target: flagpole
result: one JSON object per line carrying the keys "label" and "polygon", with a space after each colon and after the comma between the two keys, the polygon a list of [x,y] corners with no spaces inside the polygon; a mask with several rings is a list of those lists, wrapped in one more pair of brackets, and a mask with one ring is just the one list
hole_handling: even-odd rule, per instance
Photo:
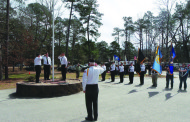
{"label": "flagpole", "polygon": [[52,15],[53,19],[53,21],[52,24],[53,22],[52,29],[52,34],[53,32],[52,37],[52,80],[54,83],[54,0],[52,2],[52,3],[53,17]]}

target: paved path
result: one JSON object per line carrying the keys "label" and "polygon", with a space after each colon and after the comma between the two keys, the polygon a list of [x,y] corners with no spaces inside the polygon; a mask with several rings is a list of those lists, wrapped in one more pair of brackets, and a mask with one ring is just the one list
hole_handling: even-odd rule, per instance
{"label": "paved path", "polygon": [[[134,78],[134,84],[128,86],[128,75],[124,80],[124,84],[118,84],[119,80],[118,78],[114,83],[110,83],[109,80],[99,83],[99,90],[100,88],[99,97],[99,122],[189,122],[190,120],[189,113],[190,115],[190,78],[188,78],[187,83],[188,87],[186,92],[182,91],[180,92],[178,91],[179,83],[179,78],[175,75],[177,78],[174,79],[174,86],[173,90],[165,90],[165,78],[158,78],[158,88],[151,88],[152,83],[151,81],[151,77],[145,77],[145,83],[143,86],[139,86],[140,80],[139,76]],[[11,89],[9,90],[0,90],[0,122],[83,122],[86,115],[85,102],[84,95],[82,92],[72,95],[59,97],[49,98],[17,98],[13,96],[17,89]]]}

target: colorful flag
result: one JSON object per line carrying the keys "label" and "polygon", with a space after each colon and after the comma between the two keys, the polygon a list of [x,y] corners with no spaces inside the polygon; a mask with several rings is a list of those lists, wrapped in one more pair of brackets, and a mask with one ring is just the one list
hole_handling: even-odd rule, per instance
{"label": "colorful flag", "polygon": [[155,55],[156,53],[156,56],[152,69],[157,72],[161,75],[162,71],[161,62],[162,56],[161,51],[158,45]]}
{"label": "colorful flag", "polygon": [[118,56],[114,55],[114,60],[116,61],[120,61],[120,58]]}
{"label": "colorful flag", "polygon": [[171,45],[170,57],[169,64],[169,72],[172,76],[173,74],[173,69],[174,69],[173,65],[173,61],[176,56],[175,51],[172,44]]}

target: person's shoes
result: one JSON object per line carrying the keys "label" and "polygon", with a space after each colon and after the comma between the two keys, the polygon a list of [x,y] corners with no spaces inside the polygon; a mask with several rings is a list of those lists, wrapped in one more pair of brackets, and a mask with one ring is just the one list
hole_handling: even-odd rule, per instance
{"label": "person's shoes", "polygon": [[115,81],[110,81],[113,82]]}
{"label": "person's shoes", "polygon": [[168,87],[165,87],[165,89],[168,89]]}
{"label": "person's shoes", "polygon": [[128,84],[134,84],[130,82],[129,82]]}
{"label": "person's shoes", "polygon": [[143,85],[141,82],[139,85]]}
{"label": "person's shoes", "polygon": [[85,120],[89,121],[93,121],[93,119],[91,118],[85,117]]}
{"label": "person's shoes", "polygon": [[92,120],[95,121],[97,121],[97,119]]}

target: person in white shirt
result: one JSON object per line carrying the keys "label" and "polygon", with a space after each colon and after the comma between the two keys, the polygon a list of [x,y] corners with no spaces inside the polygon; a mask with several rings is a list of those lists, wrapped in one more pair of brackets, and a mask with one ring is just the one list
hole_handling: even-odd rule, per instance
{"label": "person in white shirt", "polygon": [[105,81],[106,71],[106,67],[104,63],[103,63],[102,67],[104,70],[104,72],[102,74],[102,81]]}
{"label": "person in white shirt", "polygon": [[145,69],[145,65],[142,63],[141,62],[140,69],[141,69],[140,72],[140,84],[138,85],[144,85],[144,79]]}
{"label": "person in white shirt", "polygon": [[39,79],[41,71],[41,64],[42,56],[39,54],[37,54],[35,60],[34,58],[34,63],[36,74],[36,83],[39,83]]}
{"label": "person in white shirt", "polygon": [[114,82],[115,80],[115,68],[116,70],[115,66],[115,62],[113,61],[110,67],[111,77],[111,82]]}
{"label": "person in white shirt", "polygon": [[57,58],[60,59],[61,67],[62,76],[62,80],[65,81],[66,79],[67,65],[68,65],[67,58],[65,55],[65,53],[63,53]]}
{"label": "person in white shirt", "polygon": [[119,65],[119,70],[120,78],[120,82],[118,83],[123,83],[124,70],[124,67],[122,62],[120,67]]}
{"label": "person in white shirt", "polygon": [[134,68],[133,63],[131,63],[128,70],[129,74],[129,82],[130,80],[129,84],[133,84],[134,72]]}
{"label": "person in white shirt", "polygon": [[51,80],[49,79],[50,71],[51,63],[51,59],[48,55],[48,52],[42,56],[43,61],[44,65],[44,80]]}
{"label": "person in white shirt", "polygon": [[[104,71],[104,69],[103,68],[99,66],[95,67],[95,62],[92,58],[91,60],[90,58],[89,63],[90,68],[86,69],[83,74],[83,82],[82,80],[83,91],[85,94],[86,105],[87,113],[88,114],[86,118],[84,118],[88,121],[97,121],[98,117],[98,95],[99,91],[98,86],[99,75],[103,73]],[[92,112],[94,115],[93,117]],[[92,111],[93,109],[93,112]]]}

